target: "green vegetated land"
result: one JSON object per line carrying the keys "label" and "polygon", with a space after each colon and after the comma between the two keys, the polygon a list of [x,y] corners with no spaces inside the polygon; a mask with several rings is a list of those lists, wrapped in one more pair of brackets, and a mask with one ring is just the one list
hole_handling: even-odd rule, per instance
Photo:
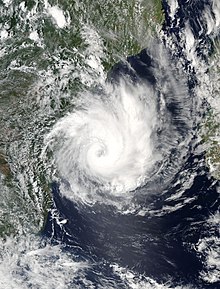
{"label": "green vegetated land", "polygon": [[[71,1],[63,0],[49,1],[50,6],[57,6],[64,12],[64,16],[68,19],[68,25],[60,29],[54,20],[45,10],[44,1],[14,0],[10,6],[6,7],[2,0],[0,0],[0,33],[4,26],[10,36],[0,42],[1,58],[0,69],[0,175],[5,176],[5,188],[0,206],[2,210],[0,226],[0,235],[15,234],[20,230],[19,224],[26,222],[29,229],[37,232],[42,228],[51,204],[50,185],[47,181],[45,169],[39,158],[41,152],[43,139],[45,132],[45,127],[72,109],[72,102],[64,95],[76,93],[83,89],[83,85],[77,77],[71,77],[72,71],[64,85],[60,85],[61,77],[59,70],[59,62],[72,59],[76,66],[80,63],[85,66],[83,54],[89,44],[90,39],[85,39],[82,31],[88,28],[97,32],[99,38],[103,45],[103,55],[101,55],[101,62],[106,72],[117,62],[126,56],[135,54],[147,46],[151,38],[155,37],[164,20],[161,0],[138,1],[134,0],[129,1],[125,0],[93,0]],[[214,110],[210,110],[204,123],[203,132],[203,139],[207,146],[206,159],[212,173],[216,178],[220,179],[220,151],[219,140],[220,134],[219,117]],[[40,78],[38,71],[52,71],[55,80],[50,91],[49,86],[43,79],[41,87],[34,91],[35,82]],[[34,96],[44,99],[49,90],[49,105],[53,111],[52,115],[43,114]],[[24,174],[26,184],[25,193],[20,186],[16,186],[18,174]],[[41,45],[28,37],[33,30],[37,31]],[[220,56],[219,49],[220,45],[216,41],[216,50],[213,56],[217,64]],[[24,160],[34,158],[31,174],[25,168],[31,164]],[[14,166],[14,161],[17,157],[13,155],[15,149],[19,151],[20,160]],[[219,76],[220,67],[216,66],[209,72]],[[34,184],[41,188],[36,194]],[[20,211],[25,212],[19,220],[18,216]],[[23,150],[24,144],[28,145],[28,150]],[[54,94],[59,95],[59,100],[54,98]],[[19,7],[25,3],[23,10]],[[58,88],[53,91],[53,86]],[[34,226],[29,226],[31,221]],[[215,94],[219,96],[219,90]],[[31,182],[27,182],[30,177]]]}
{"label": "green vegetated land", "polygon": [[206,147],[206,163],[210,170],[211,175],[215,178],[219,180],[220,178],[220,111],[219,107],[220,101],[219,99],[220,95],[220,67],[219,63],[220,55],[220,41],[218,38],[213,40],[214,47],[214,51],[210,58],[210,68],[209,72],[212,79],[215,79],[216,86],[212,88],[211,94],[213,99],[212,99],[209,110],[205,118],[202,128],[202,135],[203,141]]}
{"label": "green vegetated land", "polygon": [[202,128],[202,135],[203,141],[206,147],[206,163],[210,170],[211,175],[215,178],[219,180],[220,178],[220,111],[219,107],[220,103],[220,66],[219,62],[220,56],[220,40],[215,38],[214,43],[214,51],[210,58],[210,77],[215,80],[216,85],[212,89],[211,93],[213,98],[211,101],[211,105],[209,111],[206,116]]}
{"label": "green vegetated land", "polygon": [[[90,41],[82,33],[87,29],[92,29],[97,32],[104,51],[101,56],[101,62],[106,72],[118,61],[127,56],[138,53],[141,49],[146,47],[150,38],[154,36],[160,27],[164,18],[161,0],[138,1],[116,0],[93,0],[74,0],[48,0],[49,5],[59,7],[63,12],[68,24],[61,28],[57,26],[56,22],[49,13],[44,1],[30,0],[15,0],[8,2],[0,0],[0,33],[5,36],[0,41],[0,153],[0,171],[1,181],[5,187],[2,192],[0,220],[0,236],[15,234],[23,230],[20,224],[27,230],[37,232],[42,228],[51,204],[50,185],[47,181],[45,168],[40,158],[45,131],[61,116],[72,109],[72,103],[66,95],[76,94],[85,87],[77,77],[72,77],[75,68],[66,76],[60,75],[60,63],[71,60],[75,65],[85,67],[85,52]],[[42,71],[53,73],[54,83],[48,83],[46,75],[42,80]],[[45,106],[45,113],[42,109],[36,99],[43,101],[45,97],[50,100]],[[39,39],[36,41],[30,38],[30,32],[37,31]],[[35,82],[42,82],[40,87],[35,88]]]}

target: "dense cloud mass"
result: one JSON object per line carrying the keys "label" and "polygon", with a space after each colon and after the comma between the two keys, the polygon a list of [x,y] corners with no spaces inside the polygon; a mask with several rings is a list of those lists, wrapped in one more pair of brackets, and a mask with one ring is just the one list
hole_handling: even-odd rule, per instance
{"label": "dense cloud mass", "polygon": [[219,60],[220,0],[130,0],[34,1],[20,1],[2,0],[0,4],[0,187],[0,288],[5,289],[114,289],[220,289],[219,179],[220,175],[220,104],[219,97],[220,91]]}

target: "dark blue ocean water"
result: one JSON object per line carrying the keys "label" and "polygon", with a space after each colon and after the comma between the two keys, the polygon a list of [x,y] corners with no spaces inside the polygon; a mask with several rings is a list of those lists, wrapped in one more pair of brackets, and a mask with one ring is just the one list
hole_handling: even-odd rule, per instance
{"label": "dark blue ocean water", "polygon": [[[47,238],[54,244],[61,243],[66,245],[65,250],[71,252],[81,260],[89,260],[95,264],[92,270],[88,270],[87,278],[95,283],[100,285],[97,271],[118,283],[117,288],[124,288],[120,280],[112,273],[110,264],[117,264],[138,274],[149,277],[160,283],[172,280],[172,286],[185,285],[192,285],[196,288],[219,289],[220,285],[218,282],[209,283],[200,278],[200,273],[207,270],[203,257],[198,255],[194,248],[201,238],[212,236],[219,236],[218,230],[209,229],[206,224],[208,219],[219,210],[220,200],[218,190],[219,182],[210,177],[205,161],[205,153],[198,153],[192,141],[189,147],[189,151],[183,165],[176,173],[175,177],[164,190],[158,184],[158,193],[147,197],[138,199],[138,188],[136,191],[138,203],[145,208],[149,208],[149,212],[142,216],[134,213],[122,214],[113,206],[102,204],[96,204],[92,206],[77,204],[63,196],[60,191],[60,184],[55,182],[52,185],[53,205],[49,213],[43,234]],[[169,6],[163,1],[165,12],[165,22],[163,28],[164,34],[173,37],[176,47],[175,51],[170,52],[172,60],[183,58],[184,68],[188,75],[187,83],[190,95],[193,99],[194,87],[198,84],[195,72],[190,62],[185,58],[181,44],[181,30],[188,22],[194,35],[200,44],[196,51],[204,59],[213,53],[212,42],[205,33],[206,29],[203,19],[203,10],[211,3],[207,0],[190,0],[186,1],[178,1],[179,7],[174,19],[170,19]],[[157,81],[153,69],[156,65],[150,51],[144,50],[138,54],[127,58],[127,63],[123,62],[118,63],[109,71],[108,80],[116,84],[120,77],[126,75],[134,82],[147,82],[154,86]],[[178,182],[181,172],[187,169],[190,170],[191,174],[195,174],[193,181],[178,199],[169,198],[185,184]],[[175,101],[169,107],[170,114],[177,120],[178,105]],[[60,220],[68,220],[61,225],[54,216],[54,211],[58,212]],[[178,120],[176,124],[184,135],[185,129]],[[178,209],[172,210],[179,204],[183,204]],[[149,187],[146,186],[140,189],[147,191]],[[167,211],[163,211],[163,207],[170,207]],[[166,39],[163,47],[167,46]]]}

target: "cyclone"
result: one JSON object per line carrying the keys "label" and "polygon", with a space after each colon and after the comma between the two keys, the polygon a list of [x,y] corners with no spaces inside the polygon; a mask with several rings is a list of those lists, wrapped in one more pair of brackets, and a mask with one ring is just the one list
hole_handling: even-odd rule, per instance
{"label": "cyclone", "polygon": [[[187,149],[190,139],[190,132],[192,124],[192,114],[193,104],[192,97],[186,87],[186,81],[183,74],[181,81],[177,81],[167,63],[161,62],[149,63],[150,57],[146,51],[142,51],[136,58],[128,58],[126,63],[119,63],[117,69],[113,68],[107,80],[97,91],[81,93],[78,98],[78,103],[73,110],[56,123],[45,139],[46,147],[53,152],[53,156],[57,172],[63,185],[62,191],[69,197],[86,202],[104,201],[102,196],[118,197],[130,199],[135,195],[138,188],[148,186],[147,192],[151,192],[157,182],[156,190],[173,177],[173,169],[181,165],[183,155],[187,154]],[[139,69],[143,66],[145,71]],[[165,73],[162,77],[158,74]]]}
{"label": "cyclone", "polygon": [[47,1],[24,1],[2,0],[0,6],[0,133],[0,186],[1,190],[0,211],[0,288],[23,289],[91,289],[127,289],[131,288],[160,289],[220,289],[220,197],[220,97],[220,0],[171,0],[125,1],[117,0]]}

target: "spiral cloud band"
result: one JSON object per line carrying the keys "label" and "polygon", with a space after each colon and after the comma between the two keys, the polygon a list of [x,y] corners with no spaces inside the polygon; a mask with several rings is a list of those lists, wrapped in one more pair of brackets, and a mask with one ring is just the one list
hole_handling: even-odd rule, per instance
{"label": "spiral cloud band", "polygon": [[83,96],[87,103],[83,109],[74,112],[68,115],[58,122],[49,136],[49,138],[56,136],[58,150],[55,153],[55,159],[60,173],[69,183],[73,189],[87,187],[87,189],[94,189],[93,185],[106,190],[114,192],[122,192],[134,190],[144,181],[148,172],[152,167],[157,159],[155,155],[152,134],[157,122],[156,108],[156,104],[151,91],[146,87],[142,86],[132,87],[127,87],[121,84],[117,89],[108,86],[108,93],[103,100],[91,95]]}
{"label": "spiral cloud band", "polygon": [[[102,93],[93,94],[87,92],[79,97],[83,103],[73,111],[57,122],[46,138],[47,147],[52,150],[58,174],[68,185],[65,190],[67,195],[75,200],[80,199],[84,202],[94,202],[103,200],[102,195],[119,197],[133,194],[138,187],[143,187],[146,183],[160,180],[167,177],[172,171],[172,167],[176,169],[179,160],[187,145],[186,143],[190,112],[189,102],[190,98],[184,86],[177,83],[175,79],[167,73],[167,79],[152,84],[148,81],[135,82],[122,77],[117,84],[106,83],[102,89]],[[159,78],[155,72],[155,79]]]}

